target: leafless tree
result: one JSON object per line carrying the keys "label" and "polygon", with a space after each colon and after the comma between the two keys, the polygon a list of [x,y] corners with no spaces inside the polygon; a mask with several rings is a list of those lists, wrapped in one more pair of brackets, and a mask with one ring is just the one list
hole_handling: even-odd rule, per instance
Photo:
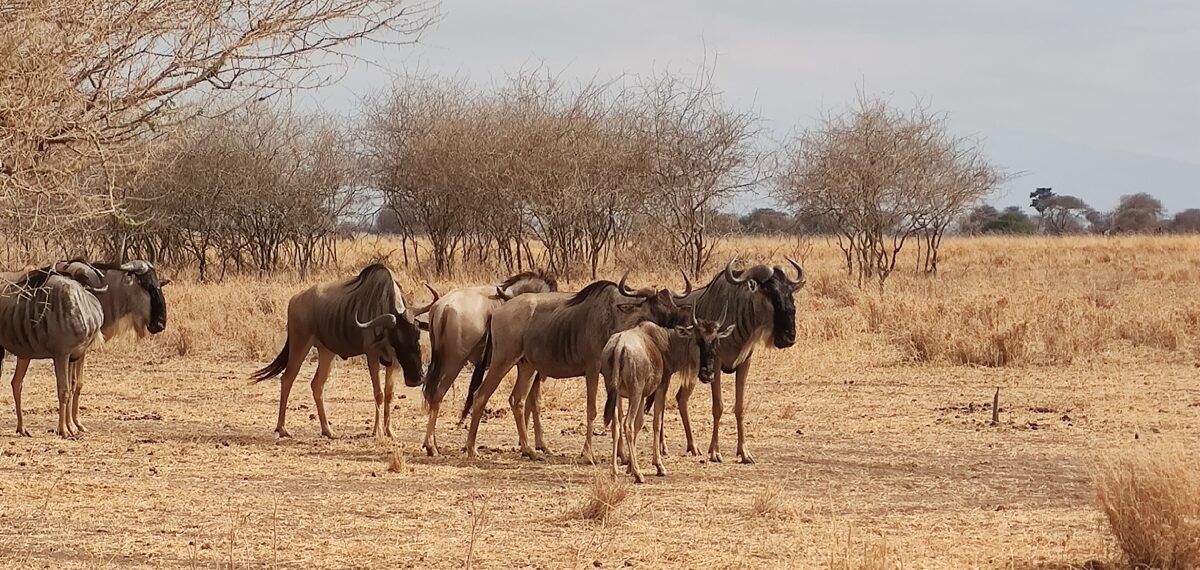
{"label": "leafless tree", "polygon": [[199,0],[187,2],[107,0],[29,0],[0,6],[0,171],[0,213],[8,231],[47,232],[63,227],[64,222],[108,216],[120,223],[135,223],[122,196],[121,177],[143,169],[150,151],[149,141],[198,115],[215,116],[284,90],[316,86],[328,81],[332,59],[321,57],[362,38],[394,43],[411,42],[438,17],[435,4],[376,0]]}
{"label": "leafless tree", "polygon": [[776,184],[776,193],[802,216],[821,218],[837,228],[837,239],[845,255],[847,271],[857,276],[861,285],[869,279],[877,279],[881,287],[895,269],[899,254],[909,239],[917,238],[921,247],[918,264],[927,272],[937,271],[937,249],[949,224],[995,189],[1004,176],[987,162],[977,141],[950,135],[944,115],[933,114],[921,104],[909,111],[894,110],[883,99],[862,97],[846,113],[827,117],[820,127],[804,132],[791,146]]}

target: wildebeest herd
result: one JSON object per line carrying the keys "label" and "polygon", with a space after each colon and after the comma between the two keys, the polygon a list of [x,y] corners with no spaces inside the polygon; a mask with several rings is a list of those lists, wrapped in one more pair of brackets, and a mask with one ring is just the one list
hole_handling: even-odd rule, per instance
{"label": "wildebeest herd", "polygon": [[[661,456],[667,452],[662,426],[666,398],[672,377],[680,376],[676,396],[689,454],[699,455],[688,415],[688,401],[698,382],[711,384],[713,427],[707,458],[720,463],[721,374],[734,374],[738,458],[747,464],[755,461],[745,443],[746,382],[753,352],[760,345],[789,348],[796,339],[794,293],[804,285],[803,267],[789,258],[795,277],[781,266],[756,265],[736,271],[734,258],[704,286],[695,288],[684,274],[684,292],[650,287],[631,289],[625,275],[618,281],[599,280],[574,293],[560,292],[553,276],[541,271],[523,272],[494,285],[462,288],[441,295],[427,284],[433,301],[421,306],[408,304],[391,271],[381,264],[369,265],[353,277],[311,287],[293,296],[287,310],[287,339],[276,359],[250,376],[258,382],[282,375],[276,434],[290,438],[285,423],[289,394],[311,348],[318,350],[318,364],[311,386],[323,436],[333,437],[322,395],[334,357],[365,356],[376,403],[373,435],[390,437],[394,373],[399,368],[408,387],[422,386],[428,417],[423,447],[430,456],[441,454],[435,433],[440,406],[453,382],[468,362],[475,364],[459,423],[470,420],[465,453],[475,458],[478,428],[488,402],[504,377],[516,366],[517,376],[509,398],[521,454],[532,459],[547,451],[540,411],[540,388],[545,378],[586,378],[586,426],[582,455],[594,463],[592,443],[601,376],[606,392],[604,423],[612,426],[614,471],[623,457],[636,481],[643,482],[636,456],[636,442],[649,404],[652,414],[653,463],[659,476],[665,474]],[[76,259],[21,273],[0,274],[0,356],[9,351],[19,359],[12,383],[19,435],[30,436],[22,418],[21,389],[29,359],[53,359],[58,391],[58,434],[67,438],[85,430],[77,415],[86,352],[96,339],[133,329],[140,335],[162,332],[167,324],[163,285],[151,263],[92,264]],[[423,375],[419,331],[428,330],[432,355]]]}

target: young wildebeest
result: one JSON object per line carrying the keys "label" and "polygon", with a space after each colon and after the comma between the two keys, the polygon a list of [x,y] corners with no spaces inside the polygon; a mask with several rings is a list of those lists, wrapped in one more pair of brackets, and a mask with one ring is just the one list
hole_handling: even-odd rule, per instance
{"label": "young wildebeest", "polygon": [[[537,456],[527,441],[524,407],[535,372],[547,378],[587,377],[587,423],[583,456],[593,463],[592,434],[595,419],[602,350],[609,337],[644,320],[667,325],[687,317],[673,301],[677,296],[666,290],[643,289],[635,292],[628,289],[623,276],[620,282],[596,281],[577,293],[543,293],[522,295],[504,304],[493,312],[485,352],[474,372],[468,398],[471,403],[471,420],[467,443],[468,457],[476,457],[475,442],[479,424],[487,402],[503,378],[514,365],[518,368],[517,378],[510,399],[522,455],[533,458]],[[542,433],[536,433],[536,441],[542,441]]]}
{"label": "young wildebeest", "polygon": [[[305,358],[314,346],[318,349],[318,366],[311,385],[323,436],[333,438],[324,407],[323,391],[334,355],[344,358],[365,355],[374,391],[376,408],[373,435],[380,435],[381,422],[385,436],[391,437],[390,422],[393,382],[392,374],[396,363],[402,368],[407,384],[417,385],[421,376],[420,333],[414,319],[428,307],[412,310],[406,309],[400,290],[387,268],[378,263],[365,268],[355,277],[313,286],[294,296],[288,306],[287,341],[275,360],[252,375],[253,380],[262,381],[282,373],[280,400],[276,431],[281,438],[291,437],[284,426],[289,393]],[[381,390],[379,372],[380,364],[387,368],[385,390]]]}
{"label": "young wildebeest", "polygon": [[[643,425],[646,399],[653,393],[654,399],[652,440],[653,444],[653,463],[659,476],[665,475],[658,442],[662,432],[665,396],[670,377],[680,371],[686,378],[696,374],[705,382],[712,380],[716,347],[719,340],[730,335],[736,325],[723,328],[720,321],[696,320],[694,313],[688,323],[664,328],[650,322],[643,322],[630,329],[616,333],[607,342],[603,350],[601,371],[605,378],[606,396],[604,419],[606,425],[611,424],[613,441],[612,470],[616,476],[618,456],[623,448],[628,452],[629,472],[639,484],[644,482],[637,461],[637,439]],[[620,403],[622,397],[629,399],[628,415],[623,418]]]}
{"label": "young wildebeest", "polygon": [[492,312],[506,301],[524,293],[557,292],[557,282],[553,276],[539,271],[521,273],[510,277],[497,286],[470,287],[453,290],[435,301],[429,308],[429,323],[420,325],[430,332],[431,360],[425,375],[423,393],[428,412],[427,427],[423,447],[430,456],[439,454],[435,431],[441,403],[466,362],[478,363],[484,350],[484,339]]}
{"label": "young wildebeest", "polygon": [[[696,290],[682,302],[695,304],[697,316],[704,319],[714,319],[728,309],[730,322],[737,326],[732,335],[721,344],[716,356],[718,369],[711,381],[713,409],[713,429],[709,452],[709,461],[720,462],[719,429],[723,409],[720,380],[722,373],[735,373],[735,413],[737,428],[737,454],[744,463],[755,463],[745,444],[744,412],[746,405],[746,383],[753,351],[758,345],[770,342],[777,348],[790,348],[796,341],[794,293],[805,284],[803,268],[791,258],[787,259],[797,272],[796,280],[790,279],[780,266],[757,265],[741,271],[732,270],[735,258],[707,286]],[[684,378],[676,397],[686,437],[688,453],[698,455],[689,420],[687,402],[696,384],[693,378]],[[666,443],[660,440],[660,447]]]}
{"label": "young wildebeest", "polygon": [[[146,261],[136,260],[120,264],[92,263],[99,272],[106,290],[95,292],[104,312],[104,321],[100,330],[103,339],[109,340],[131,328],[140,338],[148,334],[157,334],[165,330],[167,318],[165,299],[161,288],[171,282],[167,279],[159,279],[154,267]],[[79,399],[83,383],[84,353],[72,364],[73,392],[70,414],[74,429],[79,432],[87,432],[78,417]],[[29,365],[29,359],[18,358],[12,382],[13,397],[17,403],[18,433],[22,433],[22,415],[19,404],[23,381]],[[74,260],[70,263],[87,263],[80,260]]]}
{"label": "young wildebeest", "polygon": [[[74,365],[92,344],[103,323],[103,308],[92,292],[101,292],[105,289],[98,271],[82,262],[66,262],[47,268],[31,271],[10,280],[11,274],[4,274],[0,291],[0,360],[5,350],[11,352],[19,359],[53,359],[56,379],[59,406],[57,434],[63,437],[74,436],[71,400],[73,395]],[[19,390],[13,390],[18,422],[17,431],[22,436],[30,436],[24,425]]]}

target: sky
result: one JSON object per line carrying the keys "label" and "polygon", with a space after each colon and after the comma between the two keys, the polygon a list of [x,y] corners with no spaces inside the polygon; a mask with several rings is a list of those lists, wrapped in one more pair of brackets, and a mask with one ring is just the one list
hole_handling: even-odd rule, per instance
{"label": "sky", "polygon": [[[445,0],[439,8],[444,17],[413,46],[355,46],[353,53],[376,64],[353,63],[337,83],[302,95],[298,102],[352,115],[363,97],[381,91],[408,73],[453,75],[483,85],[502,83],[508,72],[538,66],[578,80],[667,71],[693,72],[703,61],[715,65],[715,83],[731,105],[756,110],[777,139],[816,125],[822,115],[844,109],[861,92],[910,108],[918,100],[947,115],[954,133],[980,137],[991,160],[1015,175],[991,202],[998,205],[1028,205],[1027,194],[1040,185],[1080,197],[1097,209],[1112,209],[1122,195],[1146,191],[1160,198],[1170,212],[1200,205],[1200,5],[1196,0],[1134,2],[1107,0],[869,0],[852,2],[748,1],[744,2],[485,0]],[[771,203],[765,197],[747,197],[734,205],[741,210]]]}

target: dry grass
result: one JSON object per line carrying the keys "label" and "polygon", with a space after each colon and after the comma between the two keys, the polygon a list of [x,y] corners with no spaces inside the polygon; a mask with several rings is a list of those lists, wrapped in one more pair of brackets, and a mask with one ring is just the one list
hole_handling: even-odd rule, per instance
{"label": "dry grass", "polygon": [[593,478],[587,494],[578,506],[569,511],[565,517],[572,519],[596,521],[605,525],[617,509],[627,498],[630,494],[630,485],[626,477],[614,477],[606,473],[598,473]]}
{"label": "dry grass", "polygon": [[[16,438],[8,422],[0,432],[0,567],[239,567],[334,568],[359,566],[474,567],[635,567],[1075,568],[1092,559],[1119,558],[1089,475],[1094,457],[1149,440],[1196,442],[1200,437],[1196,363],[1200,361],[1200,239],[1185,237],[1068,238],[1064,239],[952,239],[945,242],[942,274],[933,279],[902,272],[894,276],[885,295],[857,288],[842,272],[834,245],[758,239],[732,239],[718,255],[760,260],[802,255],[810,283],[796,298],[799,343],[789,350],[757,350],[749,381],[748,445],[759,463],[736,465],[733,381],[723,382],[725,412],[720,431],[724,464],[683,455],[683,439],[673,397],[666,419],[668,477],[652,478],[622,503],[592,488],[591,467],[577,459],[583,436],[585,390],[579,380],[549,380],[543,395],[548,454],[543,462],[518,456],[511,414],[492,416],[480,427],[481,460],[462,458],[465,433],[452,425],[471,371],[459,377],[437,434],[445,458],[403,453],[420,442],[426,422],[418,390],[398,386],[392,422],[397,441],[382,444],[368,435],[375,408],[362,359],[336,362],[326,389],[327,411],[340,440],[320,438],[308,384],[316,364],[306,362],[289,404],[288,426],[296,439],[280,442],[273,434],[280,384],[245,381],[282,346],[287,299],[313,282],[346,275],[397,247],[390,240],[360,239],[340,253],[341,265],[303,280],[287,274],[203,284],[187,271],[167,270],[168,331],[142,340],[119,338],[90,355],[81,414],[91,433],[65,442],[47,433],[55,414],[53,374],[46,362],[33,363],[25,385],[26,420],[35,438]],[[439,289],[493,281],[505,271],[474,265],[452,280],[441,280],[392,258],[397,279],[417,303],[428,299],[419,284],[427,279]],[[710,388],[700,385],[691,399],[691,419],[699,448],[706,451],[711,433]],[[630,283],[680,284],[672,268],[635,269]],[[564,512],[593,502],[620,507],[584,521],[564,520]],[[991,428],[989,407],[995,386],[1001,388],[1001,425]],[[507,412],[508,383],[494,395],[490,408]],[[595,455],[605,458],[609,439],[597,437]],[[0,409],[13,409],[8,389],[0,390]],[[600,275],[619,275],[623,267],[609,264]],[[395,451],[402,475],[389,474]],[[474,514],[491,510],[485,525]]]}
{"label": "dry grass", "polygon": [[1153,447],[1119,452],[1098,465],[1095,480],[1097,495],[1113,534],[1131,568],[1157,568],[1165,570],[1193,570],[1200,567],[1200,474],[1197,470],[1197,458],[1193,447],[1159,445]]}
{"label": "dry grass", "polygon": [[389,454],[387,465],[388,472],[393,473],[403,473],[407,471],[407,464],[404,454],[398,449],[393,449]]}

